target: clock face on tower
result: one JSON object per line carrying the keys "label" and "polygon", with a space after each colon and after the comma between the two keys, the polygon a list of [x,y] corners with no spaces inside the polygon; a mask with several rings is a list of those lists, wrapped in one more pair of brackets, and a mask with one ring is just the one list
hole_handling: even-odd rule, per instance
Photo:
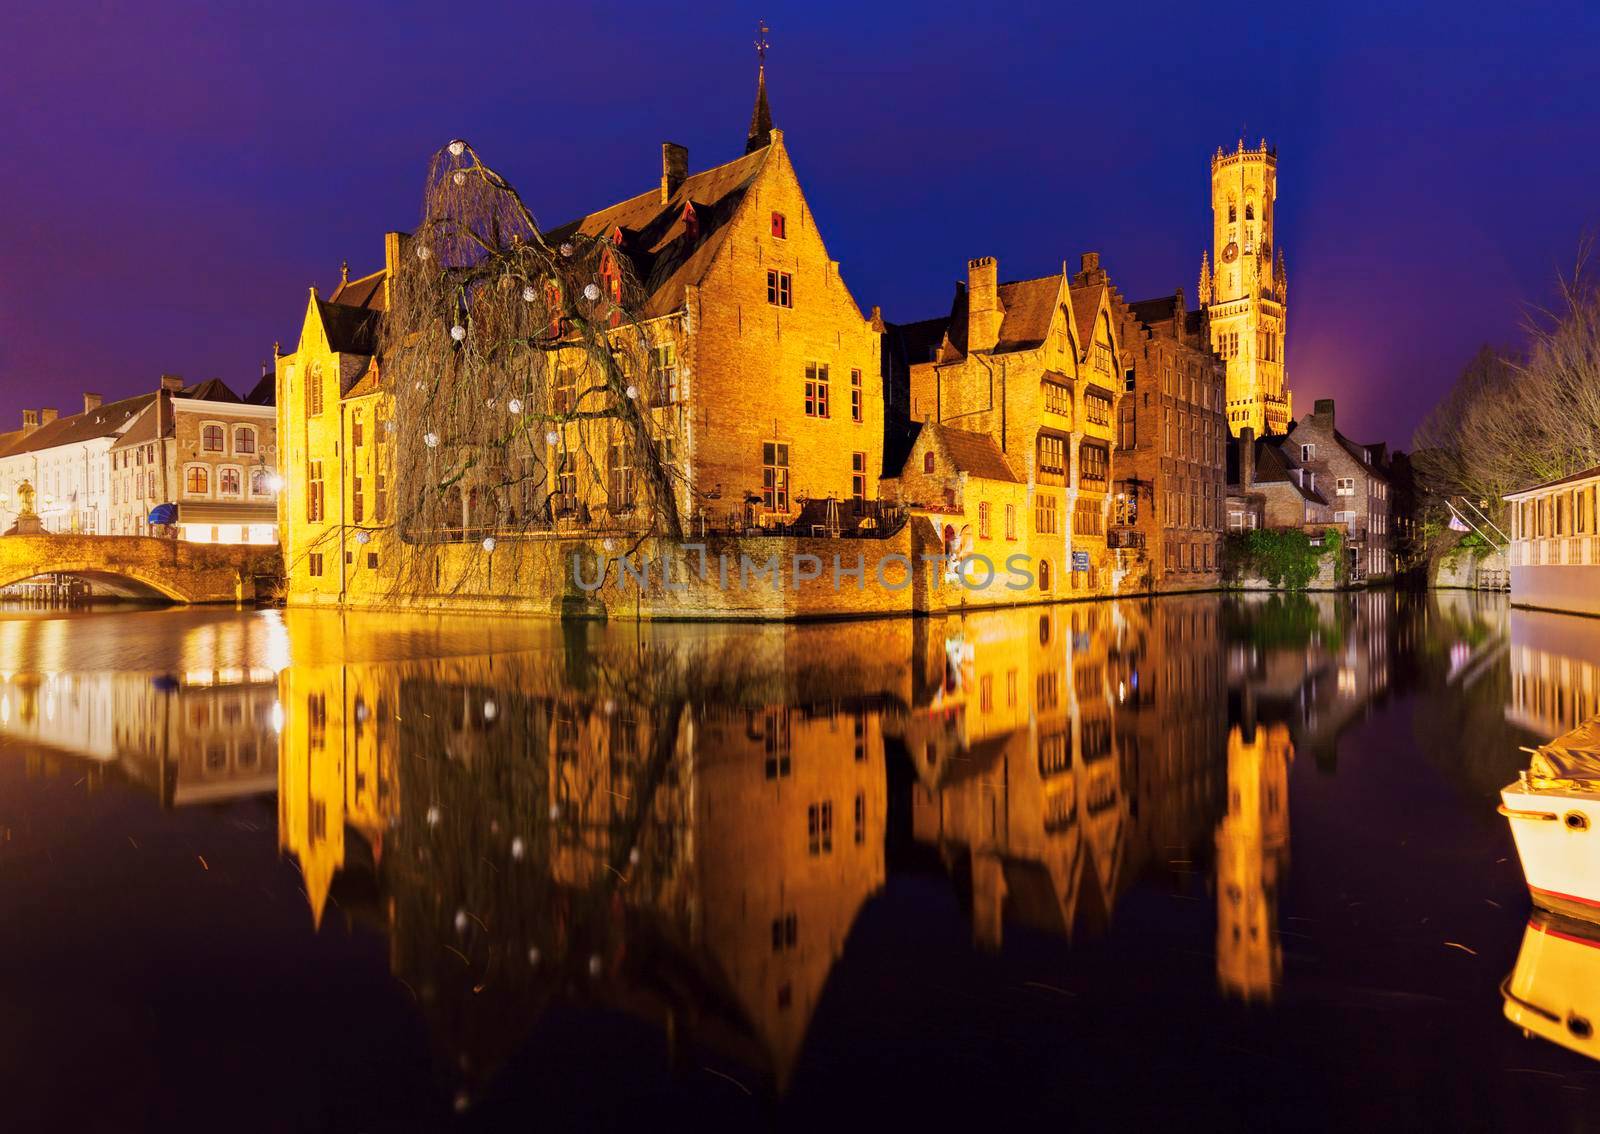
{"label": "clock face on tower", "polygon": [[1224,262],[1231,263],[1236,259],[1238,252],[1238,248],[1237,244],[1233,242],[1229,242],[1223,250],[1222,258]]}

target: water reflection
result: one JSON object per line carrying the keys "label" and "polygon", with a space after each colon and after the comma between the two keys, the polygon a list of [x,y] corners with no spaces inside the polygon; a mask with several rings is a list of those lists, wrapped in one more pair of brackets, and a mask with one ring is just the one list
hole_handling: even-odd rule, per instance
{"label": "water reflection", "polygon": [[[532,622],[329,614],[215,615],[169,622],[158,671],[95,668],[104,621],[71,636],[51,621],[0,623],[11,671],[0,675],[0,733],[25,748],[40,775],[65,760],[154,795],[167,807],[277,790],[277,846],[302,872],[307,930],[347,926],[385,940],[389,971],[421,1008],[444,1075],[469,1093],[484,1085],[555,1004],[615,1010],[659,1030],[676,1061],[716,1059],[783,1092],[803,1057],[813,1019],[863,912],[896,873],[933,872],[956,896],[976,947],[1001,954],[1013,935],[1043,933],[1074,945],[1106,932],[1135,888],[1187,895],[1203,913],[1221,996],[1260,1004],[1280,998],[1286,982],[1279,907],[1290,873],[1290,810],[1297,755],[1318,775],[1337,769],[1340,737],[1392,695],[1417,693],[1418,742],[1445,775],[1474,789],[1504,783],[1521,741],[1595,707],[1595,643],[1582,633],[1468,594],[1409,599],[1385,594],[1162,599],[814,627],[557,627]],[[1544,967],[1518,995],[1540,1004],[1580,993],[1576,966]]]}

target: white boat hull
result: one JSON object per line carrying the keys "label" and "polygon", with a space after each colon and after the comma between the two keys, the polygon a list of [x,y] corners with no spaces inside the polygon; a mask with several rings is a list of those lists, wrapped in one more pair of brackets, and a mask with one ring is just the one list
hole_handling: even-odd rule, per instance
{"label": "white boat hull", "polygon": [[1541,908],[1600,923],[1600,795],[1581,791],[1538,790],[1518,782],[1503,788],[1501,813],[1507,816],[1533,902]]}

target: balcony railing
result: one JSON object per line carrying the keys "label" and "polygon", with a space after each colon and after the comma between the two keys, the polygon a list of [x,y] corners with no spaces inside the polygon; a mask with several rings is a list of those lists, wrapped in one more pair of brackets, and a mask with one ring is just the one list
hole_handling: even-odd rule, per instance
{"label": "balcony railing", "polygon": [[1111,527],[1107,533],[1107,547],[1114,549],[1143,549],[1147,546],[1145,533],[1136,529],[1127,527]]}

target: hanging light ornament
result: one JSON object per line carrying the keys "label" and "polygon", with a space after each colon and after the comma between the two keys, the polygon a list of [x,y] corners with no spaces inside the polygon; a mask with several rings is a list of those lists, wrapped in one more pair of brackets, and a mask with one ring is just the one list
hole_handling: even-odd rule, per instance
{"label": "hanging light ornament", "polygon": [[569,242],[565,242],[560,245],[560,252],[563,257],[571,258],[574,253],[574,246]]}
{"label": "hanging light ornament", "polygon": [[425,244],[419,244],[416,253],[419,259],[426,261],[431,257],[432,251],[430,247]]}
{"label": "hanging light ornament", "polygon": [[454,184],[459,187],[464,185],[466,181],[466,174],[462,171],[457,170],[453,175],[452,179]]}
{"label": "hanging light ornament", "polygon": [[365,545],[369,542],[371,537],[369,532],[365,530],[361,530],[356,533],[355,539],[357,543],[361,545]]}
{"label": "hanging light ornament", "polygon": [[426,821],[429,827],[433,827],[438,825],[442,817],[440,808],[437,806],[430,806],[426,813]]}
{"label": "hanging light ornament", "polygon": [[560,435],[554,429],[546,433],[546,441],[551,447],[558,445],[560,441]]}
{"label": "hanging light ornament", "polygon": [[449,144],[449,152],[454,156],[459,157],[464,153],[465,147],[464,140],[456,139]]}
{"label": "hanging light ornament", "polygon": [[524,405],[521,400],[513,397],[508,401],[507,406],[508,412],[514,415],[520,414]]}
{"label": "hanging light ornament", "polygon": [[538,297],[538,293],[536,289],[530,285],[523,289],[522,296],[525,302],[530,303],[534,303]]}
{"label": "hanging light ornament", "polygon": [[467,333],[466,329],[463,325],[457,324],[451,327],[450,334],[452,339],[457,342],[462,342],[465,338]]}
{"label": "hanging light ornament", "polygon": [[486,536],[481,543],[485,551],[492,552],[495,550],[496,544],[495,536]]}
{"label": "hanging light ornament", "polygon": [[521,861],[525,854],[525,842],[521,836],[515,836],[511,843],[510,850],[512,858],[516,861]]}
{"label": "hanging light ornament", "polygon": [[583,292],[585,298],[590,302],[594,302],[598,300],[600,296],[600,290],[597,285],[590,283],[585,286]]}
{"label": "hanging light ornament", "polygon": [[633,385],[629,385],[625,392],[627,397],[631,400],[637,399],[638,395],[638,391],[637,387]]}
{"label": "hanging light ornament", "polygon": [[423,440],[425,445],[430,448],[435,448],[438,446],[440,439],[438,434],[430,431],[424,434]]}

